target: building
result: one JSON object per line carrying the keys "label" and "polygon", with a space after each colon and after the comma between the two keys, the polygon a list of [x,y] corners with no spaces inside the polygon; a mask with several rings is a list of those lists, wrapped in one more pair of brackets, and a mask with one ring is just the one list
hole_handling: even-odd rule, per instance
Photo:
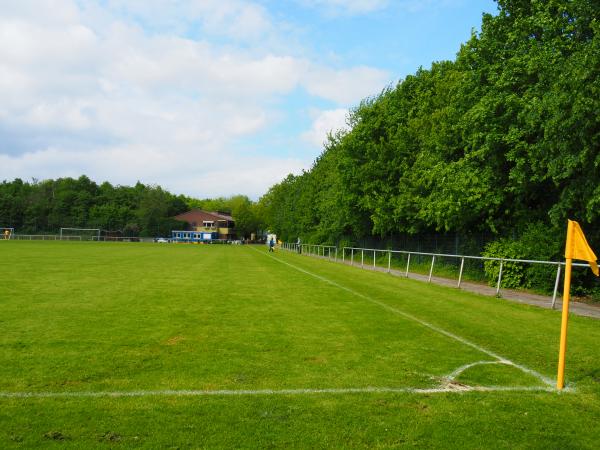
{"label": "building", "polygon": [[180,242],[195,243],[210,242],[218,239],[218,234],[215,232],[203,232],[199,231],[179,230],[172,230],[171,242]]}
{"label": "building", "polygon": [[[195,232],[196,239],[205,240],[216,239],[231,240],[236,238],[234,219],[229,214],[220,212],[211,212],[195,209],[174,217],[173,219],[188,223],[188,232]],[[175,231],[172,233],[183,233],[183,231]]]}

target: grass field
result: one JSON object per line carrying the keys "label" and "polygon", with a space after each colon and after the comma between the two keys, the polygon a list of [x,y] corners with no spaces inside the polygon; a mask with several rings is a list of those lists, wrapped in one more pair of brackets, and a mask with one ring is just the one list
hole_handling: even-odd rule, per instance
{"label": "grass field", "polygon": [[566,393],[554,391],[560,317],[559,313],[289,253],[269,254],[264,247],[109,243],[0,241],[0,448],[54,446],[78,448],[100,447],[185,448],[279,447],[292,448],[414,447],[426,448],[597,448],[600,437],[600,321],[572,316],[570,321]]}

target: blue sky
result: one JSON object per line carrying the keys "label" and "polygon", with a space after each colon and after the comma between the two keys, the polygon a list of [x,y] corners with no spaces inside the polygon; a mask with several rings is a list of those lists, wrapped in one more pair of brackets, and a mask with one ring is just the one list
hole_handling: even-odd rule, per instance
{"label": "blue sky", "polygon": [[327,132],[344,127],[348,109],[435,60],[452,59],[474,29],[479,29],[483,12],[496,14],[497,4],[489,0],[19,0],[0,0],[0,157],[0,179],[42,179],[85,174],[98,182],[159,184],[173,192],[202,198],[243,193],[255,199],[286,175],[308,169],[321,150]]}

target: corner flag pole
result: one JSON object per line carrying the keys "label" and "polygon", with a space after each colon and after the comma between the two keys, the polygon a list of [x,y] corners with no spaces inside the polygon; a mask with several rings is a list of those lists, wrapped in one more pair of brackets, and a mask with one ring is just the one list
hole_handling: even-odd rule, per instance
{"label": "corner flag pole", "polygon": [[590,247],[580,226],[576,221],[568,220],[567,233],[565,251],[566,266],[564,284],[560,345],[557,381],[557,389],[560,390],[564,388],[564,380],[565,362],[567,338],[568,312],[569,308],[571,277],[572,263],[572,259],[588,261],[591,269],[596,276],[600,276],[600,270],[597,263],[597,258],[593,251]]}
{"label": "corner flag pole", "polygon": [[564,381],[565,361],[567,341],[568,314],[569,308],[572,262],[572,258],[566,258],[566,264],[562,309],[561,331],[558,368],[557,383],[557,389],[562,390],[564,387]]}

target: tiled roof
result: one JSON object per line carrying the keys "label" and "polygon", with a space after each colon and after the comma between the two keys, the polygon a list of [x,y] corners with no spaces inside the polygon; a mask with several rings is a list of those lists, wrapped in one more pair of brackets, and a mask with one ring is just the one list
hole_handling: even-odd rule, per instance
{"label": "tiled roof", "polygon": [[209,212],[197,209],[194,209],[187,212],[178,215],[174,217],[177,220],[188,222],[188,223],[195,222],[199,223],[203,221],[213,221],[222,220],[233,221],[232,216],[223,213],[215,212]]}

